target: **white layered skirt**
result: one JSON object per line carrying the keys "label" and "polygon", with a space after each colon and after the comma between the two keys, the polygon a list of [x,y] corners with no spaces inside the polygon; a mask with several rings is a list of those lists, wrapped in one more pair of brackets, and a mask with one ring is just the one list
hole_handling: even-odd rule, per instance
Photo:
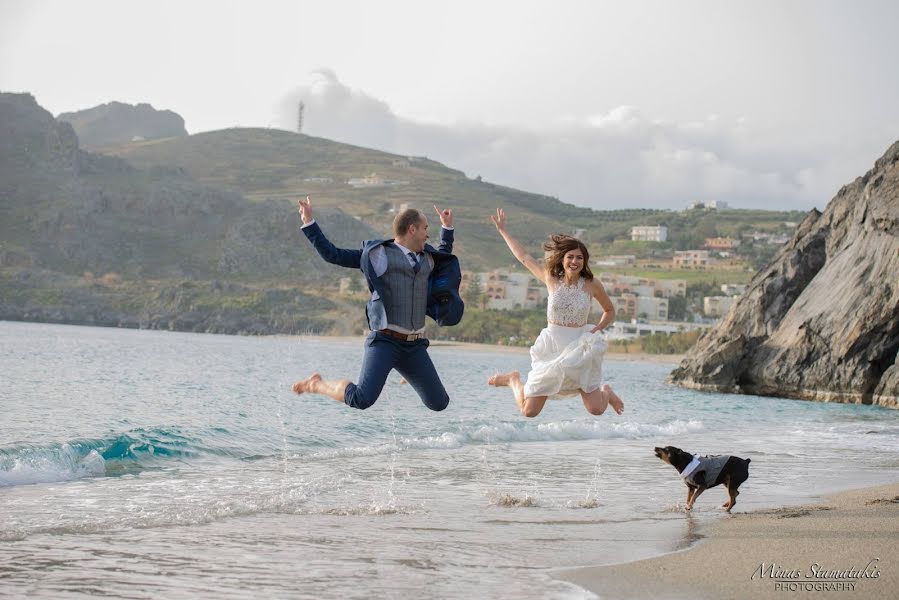
{"label": "white layered skirt", "polygon": [[531,368],[524,389],[526,397],[537,396],[548,396],[551,400],[579,394],[581,390],[588,393],[597,390],[602,382],[602,362],[608,346],[603,333],[589,333],[595,325],[589,323],[581,327],[567,327],[550,324],[543,330],[530,350]]}

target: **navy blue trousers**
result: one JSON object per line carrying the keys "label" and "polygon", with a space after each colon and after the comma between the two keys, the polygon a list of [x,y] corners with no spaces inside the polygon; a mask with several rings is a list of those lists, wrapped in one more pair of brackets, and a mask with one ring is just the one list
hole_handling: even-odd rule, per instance
{"label": "navy blue trousers", "polygon": [[357,384],[351,383],[346,388],[344,401],[349,406],[360,409],[366,409],[373,405],[379,396],[391,370],[396,369],[407,381],[418,394],[425,406],[434,411],[443,411],[447,406],[450,399],[427,352],[429,342],[426,338],[408,342],[401,341],[378,332],[370,332],[365,341],[365,351],[360,375]]}

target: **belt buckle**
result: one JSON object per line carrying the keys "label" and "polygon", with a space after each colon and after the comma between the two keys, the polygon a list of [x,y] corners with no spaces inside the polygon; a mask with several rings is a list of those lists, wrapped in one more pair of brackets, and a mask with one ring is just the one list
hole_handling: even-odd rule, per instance
{"label": "belt buckle", "polygon": [[380,330],[380,332],[388,336],[396,338],[408,342],[415,341],[421,338],[423,335],[422,333],[418,333],[406,334],[387,328]]}

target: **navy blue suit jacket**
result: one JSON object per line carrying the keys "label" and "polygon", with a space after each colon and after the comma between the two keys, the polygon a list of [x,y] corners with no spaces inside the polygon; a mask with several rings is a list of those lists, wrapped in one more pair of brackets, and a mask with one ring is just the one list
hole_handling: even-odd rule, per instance
{"label": "navy blue suit jacket", "polygon": [[[429,294],[426,314],[440,326],[452,326],[460,322],[464,312],[464,304],[459,293],[461,282],[461,270],[457,257],[451,253],[454,239],[453,231],[441,228],[441,244],[437,250],[426,243],[423,250],[434,258],[434,266],[429,277]],[[395,241],[391,240],[371,240],[363,242],[360,250],[354,250],[337,248],[326,237],[316,222],[301,229],[322,258],[327,262],[349,268],[359,268],[365,275],[371,295],[366,307],[366,314],[370,329],[376,331],[387,327],[387,315],[382,301],[383,289],[380,278],[376,276],[369,256],[370,251],[374,248]]]}

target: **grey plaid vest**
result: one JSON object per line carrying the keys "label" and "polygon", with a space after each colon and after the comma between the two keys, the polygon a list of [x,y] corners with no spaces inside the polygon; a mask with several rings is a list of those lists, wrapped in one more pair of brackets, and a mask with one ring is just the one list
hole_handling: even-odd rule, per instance
{"label": "grey plaid vest", "polygon": [[387,271],[379,278],[385,290],[382,299],[388,323],[411,330],[417,330],[424,327],[428,297],[429,276],[432,270],[430,257],[425,253],[419,257],[421,266],[419,272],[415,273],[407,257],[395,244],[386,244],[384,247],[388,261]]}

